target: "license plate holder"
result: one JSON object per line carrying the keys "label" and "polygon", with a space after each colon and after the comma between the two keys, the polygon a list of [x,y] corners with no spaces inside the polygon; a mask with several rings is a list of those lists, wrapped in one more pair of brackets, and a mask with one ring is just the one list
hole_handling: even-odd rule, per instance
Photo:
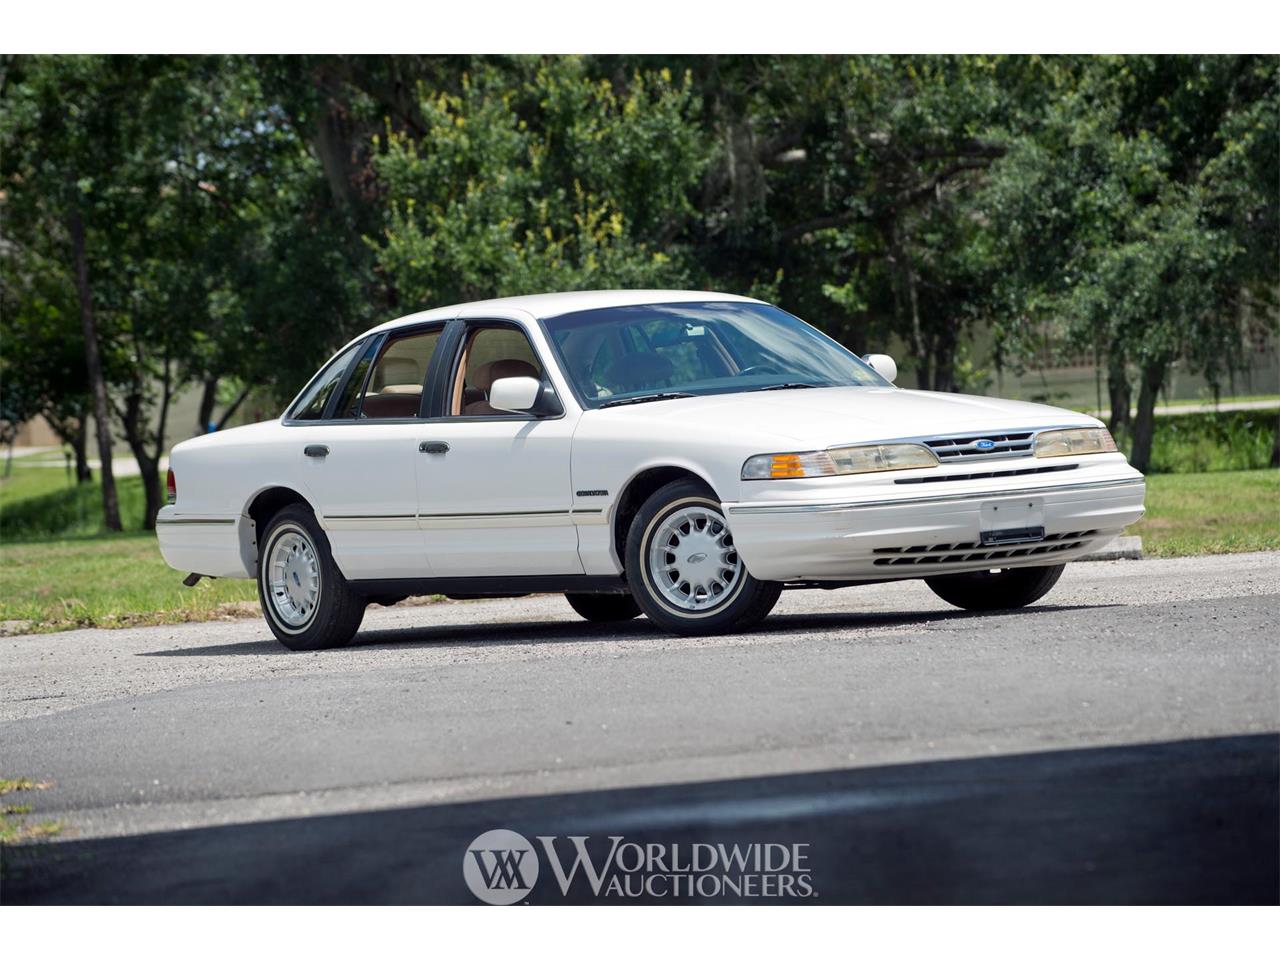
{"label": "license plate holder", "polygon": [[1045,536],[1043,500],[1038,498],[1022,498],[986,502],[981,505],[980,520],[980,537],[982,545],[999,545],[1031,543],[1043,540]]}

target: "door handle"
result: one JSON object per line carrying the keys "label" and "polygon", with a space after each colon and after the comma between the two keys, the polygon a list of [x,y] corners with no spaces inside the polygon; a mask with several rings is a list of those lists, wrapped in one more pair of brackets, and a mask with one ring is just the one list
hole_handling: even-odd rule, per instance
{"label": "door handle", "polygon": [[448,452],[450,448],[448,442],[438,441],[422,441],[419,445],[419,451],[423,453],[432,454],[444,454]]}
{"label": "door handle", "polygon": [[327,445],[321,444],[309,444],[304,449],[304,454],[309,457],[318,458],[324,458],[329,454],[330,449]]}

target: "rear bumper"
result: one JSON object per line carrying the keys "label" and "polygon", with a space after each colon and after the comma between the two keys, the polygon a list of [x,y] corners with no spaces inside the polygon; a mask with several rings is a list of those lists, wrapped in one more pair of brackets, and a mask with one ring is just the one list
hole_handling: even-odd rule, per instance
{"label": "rear bumper", "polygon": [[[1140,473],[1129,470],[1129,475],[1073,484],[1047,485],[879,500],[836,502],[782,502],[725,504],[736,545],[750,574],[763,580],[890,580],[1011,566],[1032,566],[1066,562],[1088,553],[1143,516],[1145,485]],[[1006,545],[982,544],[984,506],[1007,504],[1010,510],[1021,501],[1034,502],[1043,522],[1044,540]]]}
{"label": "rear bumper", "polygon": [[211,577],[250,578],[256,576],[256,544],[253,520],[246,516],[223,516],[178,514],[173,506],[165,506],[157,516],[156,529],[160,552],[168,565],[180,571],[196,573]]}

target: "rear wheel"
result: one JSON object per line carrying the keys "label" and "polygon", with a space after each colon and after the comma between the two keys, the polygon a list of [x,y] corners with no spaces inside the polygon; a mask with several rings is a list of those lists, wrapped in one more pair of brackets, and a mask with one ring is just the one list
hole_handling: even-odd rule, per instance
{"label": "rear wheel", "polygon": [[995,572],[982,571],[927,578],[926,582],[936,595],[949,603],[966,610],[983,611],[1021,608],[1043,597],[1056,583],[1065,569],[1065,564],[1050,566],[1003,569]]}
{"label": "rear wheel", "polygon": [[782,584],[757,580],[748,573],[736,549],[719,502],[705,485],[691,480],[678,480],[659,489],[645,502],[631,524],[626,546],[626,575],[635,601],[651,621],[673,632],[691,635],[720,633],[750,627],[764,619],[776,604]]}
{"label": "rear wheel", "polygon": [[586,620],[592,622],[619,622],[634,619],[642,613],[632,596],[624,594],[586,594],[566,593],[565,597],[572,609]]}
{"label": "rear wheel", "polygon": [[361,622],[367,599],[354,592],[334,563],[327,538],[308,508],[296,504],[284,507],[269,520],[261,540],[257,580],[260,603],[268,626],[283,645],[294,650],[314,650],[345,645],[353,638]]}

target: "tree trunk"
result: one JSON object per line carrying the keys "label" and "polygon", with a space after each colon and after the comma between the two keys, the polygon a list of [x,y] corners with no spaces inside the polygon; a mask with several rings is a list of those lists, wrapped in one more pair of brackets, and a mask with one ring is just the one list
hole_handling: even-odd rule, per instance
{"label": "tree trunk", "polygon": [[[126,439],[137,463],[144,490],[144,508],[143,529],[154,530],[157,515],[163,504],[159,478],[159,466],[164,447],[168,413],[173,393],[172,370],[174,365],[166,353],[160,382],[160,396],[155,433],[149,437],[144,404],[144,383],[137,381],[126,401],[122,419]],[[149,439],[154,443],[154,451],[147,448]]]}
{"label": "tree trunk", "polygon": [[164,504],[162,497],[159,479],[159,460],[146,457],[137,457],[141,479],[144,487],[144,517],[143,526],[145,530],[154,530],[158,513]]}
{"label": "tree trunk", "polygon": [[1141,379],[1136,417],[1133,422],[1132,433],[1133,442],[1129,460],[1134,468],[1145,473],[1150,467],[1152,446],[1154,434],[1154,408],[1167,371],[1167,364],[1161,360],[1144,365]]}
{"label": "tree trunk", "polygon": [[70,212],[68,225],[72,241],[76,283],[95,428],[101,465],[100,469],[103,505],[104,523],[108,530],[118,531],[122,530],[117,493],[112,467],[112,446],[108,400],[89,282],[84,225],[78,208],[73,207]]}
{"label": "tree trunk", "polygon": [[1110,415],[1108,425],[1113,436],[1119,436],[1129,429],[1131,420],[1131,386],[1128,379],[1126,357],[1123,351],[1113,348],[1108,354],[1108,390],[1110,402]]}
{"label": "tree trunk", "polygon": [[45,419],[61,441],[72,448],[75,461],[75,474],[77,483],[85,483],[93,481],[87,457],[87,422],[84,416],[59,416],[50,410],[46,410]]}
{"label": "tree trunk", "polygon": [[77,429],[73,431],[69,442],[73,450],[75,461],[75,468],[77,483],[83,484],[92,482],[92,473],[89,465],[87,453],[87,424],[82,418],[78,423]]}
{"label": "tree trunk", "polygon": [[933,357],[931,363],[933,371],[933,390],[943,392],[954,392],[956,388],[955,381],[955,359],[957,344],[957,329],[954,323],[948,322],[943,331],[932,339]]}
{"label": "tree trunk", "polygon": [[157,513],[162,505],[159,483],[159,457],[151,455],[148,450],[141,423],[141,406],[140,399],[136,394],[128,400],[124,421],[124,430],[127,441],[136,461],[144,490],[144,502],[143,529],[154,530]]}
{"label": "tree trunk", "polygon": [[900,235],[896,219],[891,214],[888,222],[882,229],[887,238],[894,279],[892,286],[896,311],[900,320],[909,320],[912,344],[916,359],[916,375],[918,388],[924,390],[930,389],[933,379],[931,367],[932,345],[927,342],[921,325],[915,275],[911,261]]}
{"label": "tree trunk", "polygon": [[216,430],[220,431],[224,429],[235,414],[252,391],[253,384],[248,384],[242,390],[224,412],[221,418],[217,421]]}
{"label": "tree trunk", "polygon": [[315,74],[313,81],[323,100],[316,112],[310,139],[317,155],[337,209],[349,213],[354,211],[358,198],[353,180],[354,154],[349,104],[339,99],[344,83],[341,74],[330,61],[324,61]]}
{"label": "tree trunk", "polygon": [[214,408],[216,404],[219,378],[213,377],[204,380],[202,393],[197,416],[197,426],[196,435],[207,433],[213,418]]}

